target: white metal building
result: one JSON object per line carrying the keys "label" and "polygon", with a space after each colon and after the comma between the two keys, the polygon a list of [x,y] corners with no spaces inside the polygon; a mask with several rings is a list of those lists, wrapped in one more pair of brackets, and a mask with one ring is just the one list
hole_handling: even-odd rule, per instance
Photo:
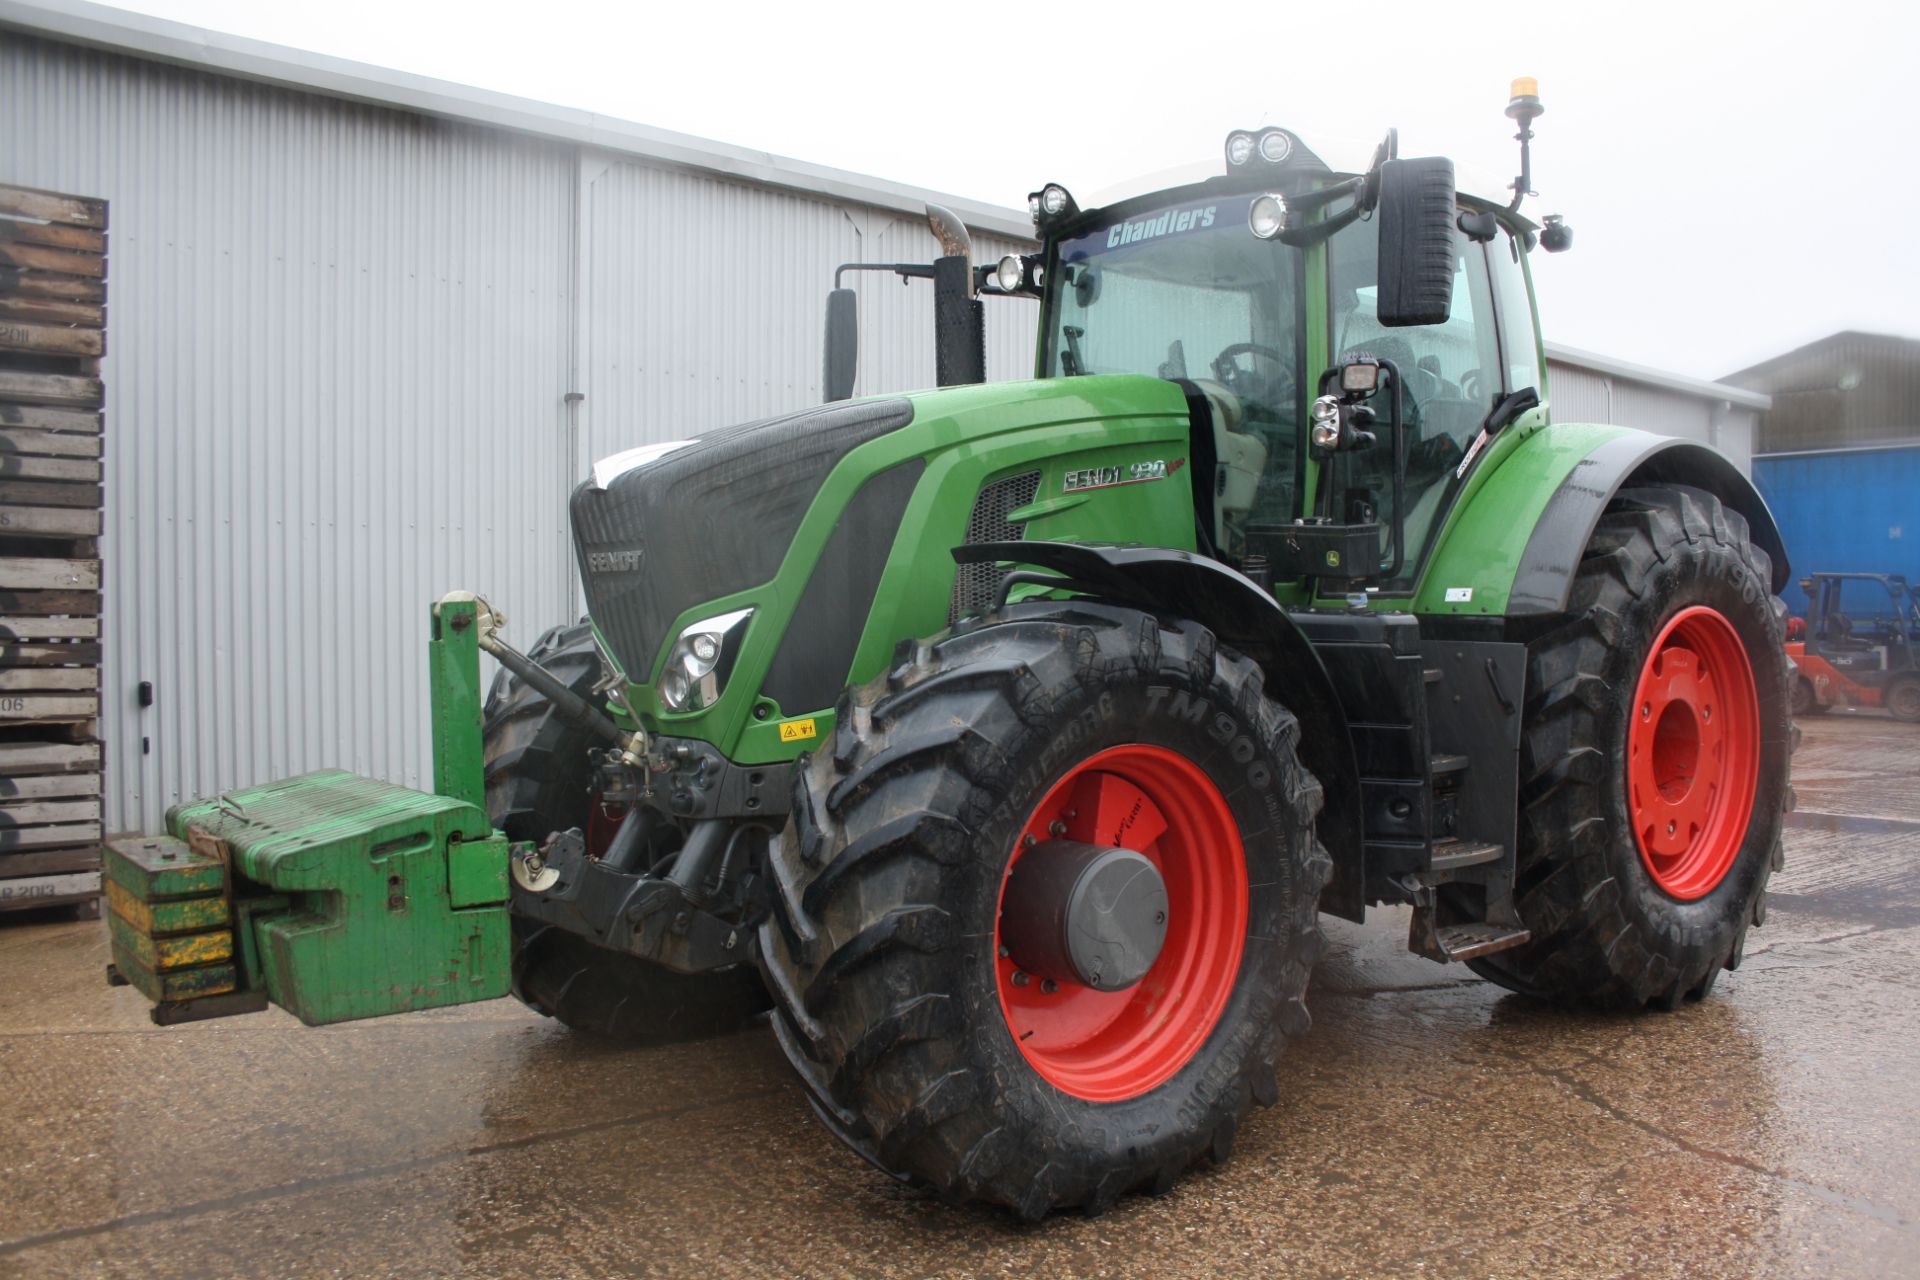
{"label": "white metal building", "polygon": [[[1024,214],[603,117],[249,41],[74,0],[0,0],[0,180],[110,200],[104,725],[109,829],[156,827],[173,801],[330,765],[419,786],[431,776],[423,649],[430,602],[452,587],[481,589],[510,615],[509,635],[522,643],[579,611],[564,499],[594,456],[820,402],[824,295],[842,261],[930,261],[938,250],[921,213],[931,199],[966,219],[983,262],[1028,242]],[[1714,441],[1745,464],[1757,396],[1557,349],[1549,352],[1556,417],[1634,422]],[[930,285],[864,277],[859,394],[934,383]],[[988,307],[988,377],[1025,377],[1032,368],[1033,310],[1006,303]],[[139,682],[153,682],[155,705],[137,706]]]}
{"label": "white metal building", "polygon": [[1546,346],[1548,389],[1553,418],[1562,421],[1620,424],[1709,443],[1726,454],[1745,472],[1750,472],[1759,418],[1771,403],[1768,396],[1725,384],[1696,379],[1548,342]]}

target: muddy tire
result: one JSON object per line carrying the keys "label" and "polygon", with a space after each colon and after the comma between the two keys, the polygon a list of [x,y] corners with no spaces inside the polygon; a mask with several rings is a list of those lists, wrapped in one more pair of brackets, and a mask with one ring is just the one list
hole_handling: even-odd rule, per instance
{"label": "muddy tire", "polygon": [[[776,999],[775,1032],[823,1119],[850,1147],[884,1171],[948,1197],[1003,1204],[1028,1220],[1065,1206],[1098,1211],[1134,1188],[1164,1190],[1199,1157],[1225,1161],[1249,1106],[1277,1099],[1276,1056],[1308,1027],[1304,990],[1321,945],[1315,906],[1332,864],[1313,834],[1322,790],[1297,759],[1298,721],[1264,694],[1256,665],[1219,645],[1205,628],[1095,604],[1015,606],[932,642],[903,646],[892,672],[842,697],[833,738],[796,775],[793,818],[769,856],[775,906],[756,943]],[[1166,939],[1138,984],[1116,992],[1025,972],[1001,936],[1022,860],[1049,837],[1110,850],[1126,838],[1166,876]]]}
{"label": "muddy tire", "polygon": [[1558,1002],[1622,1008],[1666,1007],[1707,995],[1721,970],[1739,966],[1748,928],[1764,919],[1766,880],[1782,863],[1782,814],[1792,805],[1787,766],[1793,738],[1783,644],[1785,606],[1770,593],[1770,559],[1751,541],[1745,520],[1704,491],[1674,486],[1626,489],[1609,506],[1585,551],[1564,622],[1530,644],[1522,761],[1521,819],[1516,894],[1520,916],[1534,936],[1525,946],[1469,962],[1474,971],[1510,989]]}
{"label": "muddy tire", "polygon": [[[517,916],[513,920],[513,993],[530,1007],[581,1032],[630,1043],[670,1043],[718,1034],[738,1028],[768,1006],[764,989],[750,965],[704,975],[680,975],[630,955],[610,951],[549,925]],[[589,826],[592,737],[554,714],[545,697],[503,669],[491,687],[483,713],[486,802],[489,818],[512,839],[541,843],[554,831]],[[547,631],[528,654],[578,694],[587,698],[602,669],[590,627],[582,624]]]}

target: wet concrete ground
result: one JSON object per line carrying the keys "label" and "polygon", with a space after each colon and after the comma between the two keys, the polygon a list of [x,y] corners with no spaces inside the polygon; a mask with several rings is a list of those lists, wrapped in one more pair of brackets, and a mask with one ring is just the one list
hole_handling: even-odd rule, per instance
{"label": "wet concrete ground", "polygon": [[1386,912],[1363,928],[1331,923],[1336,948],[1316,977],[1313,1032],[1292,1052],[1281,1104],[1250,1119],[1230,1167],[1197,1172],[1164,1199],[1130,1198],[1098,1220],[1069,1215],[1024,1228],[995,1212],[950,1209],[894,1186],[839,1148],[813,1120],[764,1028],[700,1046],[624,1052],[593,1046],[509,1001],[314,1031],[276,1012],[168,1030],[152,1028],[139,995],[99,984],[107,948],[98,922],[0,926],[0,1276],[419,1276],[806,1275],[1855,1276],[1920,1273],[1920,728],[1864,716],[1811,719],[1796,772],[1800,801],[1767,923],[1709,1002],[1636,1018],[1559,1014],[1403,952],[1405,918]]}

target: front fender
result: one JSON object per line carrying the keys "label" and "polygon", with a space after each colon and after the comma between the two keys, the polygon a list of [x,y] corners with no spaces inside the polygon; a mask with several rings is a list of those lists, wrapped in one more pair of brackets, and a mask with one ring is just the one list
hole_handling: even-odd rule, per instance
{"label": "front fender", "polygon": [[1224,643],[1253,659],[1262,669],[1267,692],[1297,717],[1301,727],[1298,747],[1303,765],[1320,781],[1325,798],[1318,831],[1335,859],[1335,876],[1322,897],[1322,909],[1355,920],[1362,918],[1364,877],[1362,811],[1358,771],[1344,708],[1317,650],[1270,594],[1232,568],[1192,552],[1171,548],[1033,541],[970,544],[952,549],[958,563],[1002,562],[1045,569],[1066,579],[1059,588],[1150,613],[1169,614],[1203,623]]}
{"label": "front fender", "polygon": [[1605,509],[1620,490],[1634,484],[1683,484],[1706,490],[1746,518],[1753,541],[1772,558],[1772,590],[1778,594],[1790,579],[1787,555],[1775,521],[1754,484],[1724,455],[1704,444],[1621,427],[1592,424],[1554,424],[1531,432],[1511,449],[1482,484],[1472,485],[1448,522],[1416,592],[1415,612],[1433,615],[1539,616],[1564,612],[1581,557]]}

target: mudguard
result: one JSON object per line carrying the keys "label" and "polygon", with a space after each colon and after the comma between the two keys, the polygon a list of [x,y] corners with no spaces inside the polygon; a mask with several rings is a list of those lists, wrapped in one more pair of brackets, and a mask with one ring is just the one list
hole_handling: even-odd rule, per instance
{"label": "mudguard", "polygon": [[[1449,521],[1416,593],[1415,611],[1423,614],[1537,616],[1564,612],[1578,564],[1604,510],[1621,489],[1637,484],[1683,484],[1706,490],[1747,519],[1754,542],[1772,558],[1772,588],[1777,594],[1789,581],[1788,557],[1775,520],[1752,482],[1722,453],[1704,444],[1621,427],[1557,423],[1530,433],[1480,485],[1472,485]],[[1516,531],[1528,530],[1523,544]]]}
{"label": "mudguard", "polygon": [[1321,909],[1359,920],[1364,888],[1363,828],[1359,777],[1344,709],[1318,652],[1270,594],[1234,569],[1195,553],[1173,548],[1024,541],[969,544],[952,549],[956,563],[1002,562],[1040,568],[1067,580],[1058,587],[1147,612],[1170,614],[1204,623],[1221,641],[1260,663],[1268,692],[1299,719],[1301,760],[1321,783],[1325,799],[1318,829],[1337,866]]}

